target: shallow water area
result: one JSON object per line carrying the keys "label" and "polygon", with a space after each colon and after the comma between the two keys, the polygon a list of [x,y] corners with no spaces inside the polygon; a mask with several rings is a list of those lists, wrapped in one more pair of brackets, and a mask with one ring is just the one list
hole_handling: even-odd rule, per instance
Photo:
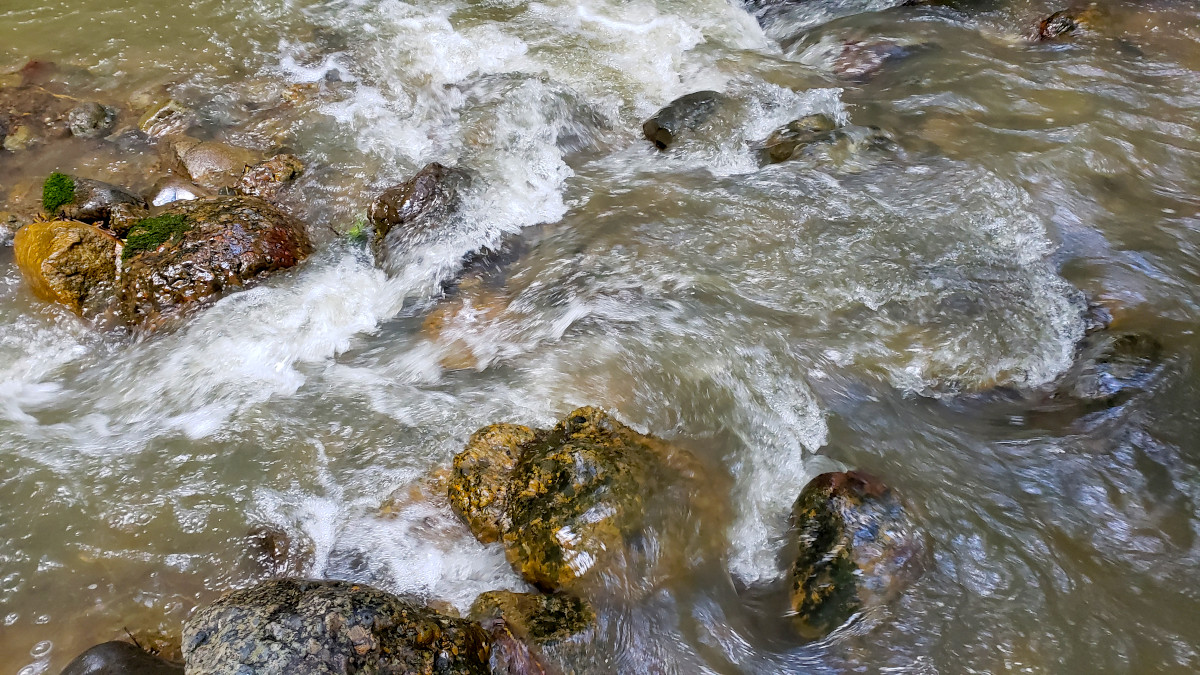
{"label": "shallow water area", "polygon": [[[52,85],[130,109],[109,138],[63,139],[0,154],[0,209],[27,216],[47,172],[65,170],[151,193],[164,173],[164,141],[120,141],[137,122],[137,102],[164,95],[188,107],[196,137],[298,155],[308,167],[282,205],[310,225],[317,250],[305,264],[223,298],[173,329],[149,336],[96,328],[33,297],[14,263],[10,235],[0,255],[0,673],[55,673],[88,645],[125,636],[171,635],[196,606],[271,575],[259,559],[257,531],[285,535],[287,573],[359,581],[464,612],[481,591],[527,588],[496,544],[480,544],[449,508],[443,474],[474,430],[501,420],[544,427],[587,404],[693,452],[711,475],[704,508],[650,514],[697,525],[707,536],[671,574],[631,580],[616,574],[597,583],[598,630],[551,653],[565,671],[697,673],[1176,673],[1200,671],[1200,601],[1193,584],[1200,557],[1200,449],[1195,444],[1200,262],[1200,10],[1187,1],[1103,2],[1082,28],[1052,43],[1029,40],[1039,20],[1064,7],[1037,0],[899,4],[874,0],[801,3],[771,13],[764,29],[746,9],[719,0],[523,1],[203,0],[175,9],[151,0],[7,3],[0,9],[0,72],[18,71],[32,59],[57,64]],[[872,608],[827,639],[805,644],[790,628],[781,550],[793,501],[812,476],[847,467],[872,472],[904,495],[931,548],[923,576],[892,603]],[[477,177],[453,226],[417,240],[390,277],[373,264],[368,248],[346,236],[377,194],[432,161],[469,168]],[[1079,373],[1080,345],[1100,312],[1114,334],[1150,335],[1159,347],[1126,391],[1084,402],[1054,394]],[[642,137],[641,122],[677,96],[711,88],[730,102],[662,153]],[[854,132],[768,164],[761,145],[780,126],[817,113]],[[458,282],[466,253],[498,248],[500,265],[483,283]],[[881,40],[914,48],[875,63],[844,65]],[[1103,363],[1098,388],[1115,385]]]}

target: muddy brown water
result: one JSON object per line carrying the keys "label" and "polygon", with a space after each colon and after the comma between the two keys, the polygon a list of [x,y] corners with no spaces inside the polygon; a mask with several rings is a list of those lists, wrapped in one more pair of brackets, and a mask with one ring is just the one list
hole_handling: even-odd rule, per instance
{"label": "muddy brown water", "polygon": [[[319,252],[301,268],[219,302],[177,330],[145,339],[96,330],[30,296],[6,246],[0,250],[0,673],[54,673],[86,646],[125,634],[173,633],[195,605],[264,577],[250,533],[265,527],[288,535],[294,572],[366,582],[464,611],[482,590],[524,587],[497,547],[477,544],[430,481],[480,425],[503,420],[545,425],[578,405],[596,405],[695,452],[712,471],[712,541],[686,573],[613,597],[593,641],[562,650],[561,661],[580,672],[1190,673],[1200,670],[1198,404],[1200,225],[1200,10],[1185,1],[1103,2],[1084,29],[1059,42],[1032,44],[1024,38],[1058,6],[1040,0],[923,5],[854,14],[872,3],[812,2],[781,14],[765,33],[748,13],[722,0],[421,2],[338,0],[4,2],[0,8],[0,72],[51,60],[72,92],[124,104],[165,92],[195,112],[194,134],[267,150],[289,148],[311,166],[285,204],[313,224]],[[933,551],[924,576],[901,597],[820,643],[804,644],[786,629],[779,551],[789,506],[810,476],[840,466],[877,473],[907,496]],[[373,269],[365,249],[342,238],[377,192],[433,160],[470,167],[482,177],[461,223],[421,245],[393,279]],[[1049,386],[1071,367],[1089,301],[1111,311],[1114,330],[1151,335],[1161,344],[1161,367],[1114,407],[1038,410],[1023,393]],[[46,173],[59,168],[152,191],[160,151],[93,139],[0,154],[0,199],[22,206]],[[782,124],[815,112],[890,135],[886,149],[832,149],[763,168],[755,145]],[[702,88],[723,91],[735,101],[696,135],[659,154],[640,135],[640,122],[671,99]],[[867,79],[840,79],[832,70],[843,44],[883,39],[926,46]],[[500,283],[441,297],[465,251],[502,243],[514,249]]]}

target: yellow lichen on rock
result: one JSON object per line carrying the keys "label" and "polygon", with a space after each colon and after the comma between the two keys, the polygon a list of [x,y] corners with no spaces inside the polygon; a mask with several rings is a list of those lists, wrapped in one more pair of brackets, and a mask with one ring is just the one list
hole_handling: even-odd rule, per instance
{"label": "yellow lichen on rock", "polygon": [[103,311],[113,301],[117,271],[117,261],[121,246],[119,239],[95,226],[77,221],[44,221],[28,224],[14,235],[14,251],[16,263],[35,294],[41,299],[62,304],[79,314],[89,316]]}

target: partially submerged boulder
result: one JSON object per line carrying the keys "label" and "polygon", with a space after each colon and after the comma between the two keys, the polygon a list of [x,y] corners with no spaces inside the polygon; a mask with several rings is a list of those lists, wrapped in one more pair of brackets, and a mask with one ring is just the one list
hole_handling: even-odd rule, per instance
{"label": "partially submerged boulder", "polygon": [[392,272],[390,261],[407,251],[417,238],[443,226],[460,208],[463,191],[469,187],[472,181],[471,175],[463,169],[447,167],[435,162],[424,167],[410,179],[383,192],[370,206],[368,214],[373,230],[371,244],[377,263],[387,271]]}
{"label": "partially submerged boulder", "polygon": [[712,116],[726,99],[724,95],[715,91],[698,91],[676,99],[660,110],[643,124],[643,134],[660,150],[665,150],[682,134],[695,129]]}
{"label": "partially submerged boulder", "polygon": [[694,458],[660,440],[634,431],[597,408],[586,407],[575,410],[552,429],[538,430],[511,424],[492,425],[476,432],[456,459],[448,493],[452,507],[484,543],[500,538],[510,563],[528,581],[546,592],[569,588],[625,551],[628,541],[644,534],[648,498],[667,498],[673,486],[690,485],[695,477]]}
{"label": "partially submerged boulder", "polygon": [[284,187],[304,172],[304,165],[296,156],[288,154],[280,154],[246,168],[234,188],[240,194],[259,197],[268,201],[275,201]]}
{"label": "partially submerged boulder", "polygon": [[117,118],[118,110],[93,101],[85,101],[79,103],[68,112],[68,124],[71,134],[77,137],[91,138],[100,136],[112,130]]}
{"label": "partially submerged boulder", "polygon": [[1111,332],[1102,330],[1088,334],[1080,344],[1078,356],[1072,366],[1059,380],[1050,398],[1051,402],[1066,402],[1082,404],[1089,409],[1102,409],[1122,403],[1135,393],[1144,390],[1163,364],[1163,348],[1158,340],[1146,334],[1129,332]]}
{"label": "partially submerged boulder", "polygon": [[102,225],[122,237],[134,223],[148,216],[148,205],[145,200],[120,187],[99,181],[69,176],[61,173],[54,173],[47,178],[43,186],[43,208],[50,216]]}
{"label": "partially submerged boulder", "polygon": [[188,176],[198,185],[212,189],[231,188],[237,184],[249,166],[259,163],[263,156],[254,150],[212,141],[202,141],[188,137],[179,137],[173,141],[172,148],[178,161]]}
{"label": "partially submerged boulder", "polygon": [[469,617],[487,627],[497,621],[502,621],[508,631],[522,642],[533,645],[550,645],[586,631],[594,625],[596,617],[593,609],[586,601],[571,595],[558,593],[552,594],[520,593],[509,591],[489,591],[478,596],[471,608]]}
{"label": "partially submerged boulder", "polygon": [[117,263],[122,244],[115,236],[91,224],[63,220],[34,222],[23,227],[15,234],[13,243],[16,263],[35,294],[44,300],[63,304],[78,314],[90,318],[100,315],[110,308],[116,297]]}
{"label": "partially submerged boulder", "polygon": [[840,626],[862,609],[886,603],[895,597],[922,572],[926,545],[924,537],[914,526],[899,495],[876,478],[858,471],[822,473],[807,484],[792,509],[793,561],[790,568],[791,604],[797,629],[805,638],[818,639]]}
{"label": "partially submerged boulder", "polygon": [[90,648],[71,661],[60,675],[184,675],[184,665],[171,662],[149,653],[134,644],[118,641],[111,641]]}
{"label": "partially submerged boulder", "polygon": [[295,266],[311,253],[312,247],[305,225],[260,199],[241,196],[221,196],[212,198],[171,203],[160,215],[139,222],[130,229],[122,255],[121,314],[128,323],[143,328],[154,328],[164,320],[182,311],[216,299],[229,290],[249,285],[269,273]]}
{"label": "partially submerged boulder", "polygon": [[183,646],[188,675],[224,675],[244,672],[259,675],[293,675],[299,673],[401,673],[417,675],[488,674],[489,638],[475,622],[449,617],[371,587],[340,581],[315,581],[280,579],[231,593],[195,613],[185,624]]}
{"label": "partially submerged boulder", "polygon": [[765,160],[769,162],[781,162],[791,158],[797,148],[829,137],[828,133],[839,126],[833,118],[824,114],[812,114],[791,122],[774,131],[762,144],[762,151]]}

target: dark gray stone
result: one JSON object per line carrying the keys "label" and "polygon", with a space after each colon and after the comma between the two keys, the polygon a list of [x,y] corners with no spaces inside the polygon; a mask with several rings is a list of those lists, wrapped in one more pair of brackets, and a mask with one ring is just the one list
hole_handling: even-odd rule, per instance
{"label": "dark gray stone", "polygon": [[68,664],[60,675],[183,675],[184,667],[148,653],[135,645],[126,642],[112,641],[95,646],[82,653]]}

